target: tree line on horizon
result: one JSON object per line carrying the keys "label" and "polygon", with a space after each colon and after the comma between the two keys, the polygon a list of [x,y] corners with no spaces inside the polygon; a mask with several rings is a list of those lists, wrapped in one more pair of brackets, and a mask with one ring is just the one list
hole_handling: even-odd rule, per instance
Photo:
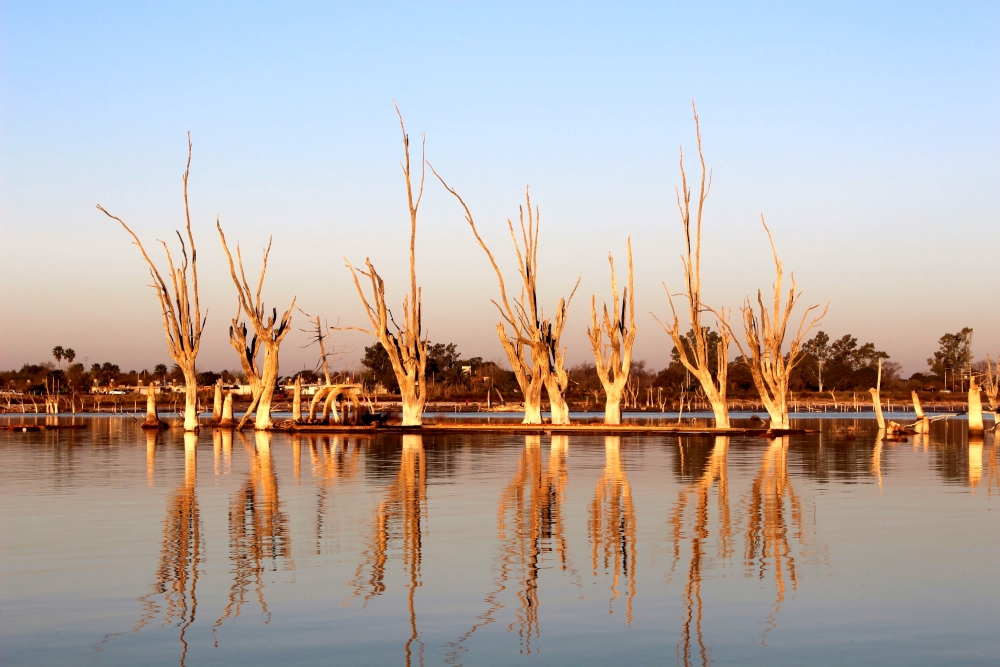
{"label": "tree line on horizon", "polygon": [[[409,214],[409,284],[400,309],[393,312],[386,297],[386,285],[369,258],[359,267],[344,259],[369,325],[334,328],[360,331],[372,337],[364,362],[371,374],[382,373],[379,382],[393,384],[401,399],[403,426],[418,426],[439,371],[443,382],[460,384],[463,378],[454,376],[454,350],[431,345],[423,332],[422,291],[417,279],[415,243],[419,210],[428,170],[453,197],[497,278],[498,291],[491,300],[498,310],[497,333],[510,369],[490,371],[515,390],[524,409],[524,424],[540,424],[543,392],[554,424],[569,424],[569,399],[576,391],[593,391],[596,400],[603,395],[606,424],[620,424],[623,403],[645,372],[645,364],[631,358],[636,333],[631,238],[627,244],[627,280],[620,290],[613,255],[609,254],[611,300],[598,307],[596,294],[591,296],[591,317],[587,332],[594,363],[568,368],[562,334],[579,281],[548,315],[538,297],[540,214],[527,189],[515,223],[507,220],[517,272],[506,276],[480,234],[472,212],[462,197],[426,158],[424,136],[417,170],[412,166],[410,139],[397,106],[403,145],[402,167]],[[869,382],[874,361],[878,386],[899,371],[884,353],[849,336],[831,342],[825,332],[805,340],[826,314],[828,306],[805,305],[797,322],[791,319],[802,297],[792,273],[785,289],[785,271],[763,214],[760,221],[770,243],[775,273],[771,294],[765,299],[763,289],[745,299],[734,325],[732,309],[707,303],[701,293],[702,218],[712,179],[704,158],[698,115],[692,102],[700,179],[689,185],[682,147],[679,154],[680,185],[675,190],[683,232],[682,292],[674,294],[664,283],[670,316],[657,320],[673,344],[672,363],[653,377],[664,388],[699,391],[712,409],[717,427],[729,428],[728,392],[752,387],[770,416],[771,428],[788,429],[789,392],[810,387],[812,365],[816,365],[816,387],[860,386]],[[134,231],[121,219],[98,205],[98,209],[123,227],[143,256],[157,296],[170,355],[186,386],[184,430],[199,429],[197,412],[199,377],[196,362],[206,321],[199,302],[197,255],[186,193],[193,149],[189,133],[187,165],[183,177],[186,234],[177,233],[181,251],[176,257],[162,240],[166,263],[162,273]],[[266,308],[262,296],[271,242],[264,249],[259,279],[253,284],[247,279],[239,243],[232,252],[218,217],[216,227],[236,291],[238,308],[229,328],[229,339],[254,396],[241,424],[253,413],[257,430],[273,428],[269,408],[279,381],[279,348],[291,327],[295,298],[281,315],[275,307]],[[314,318],[326,385],[331,382],[320,319]],[[942,350],[941,369],[955,373],[949,353]],[[736,362],[729,362],[731,343],[739,350]],[[444,368],[435,366],[442,355],[451,359]]]}

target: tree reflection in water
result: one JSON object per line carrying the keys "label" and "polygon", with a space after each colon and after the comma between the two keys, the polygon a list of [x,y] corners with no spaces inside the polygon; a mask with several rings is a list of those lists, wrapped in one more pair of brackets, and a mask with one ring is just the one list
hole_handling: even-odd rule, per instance
{"label": "tree reflection in water", "polygon": [[628,625],[632,622],[633,601],[636,589],[635,580],[636,554],[636,521],[630,486],[622,466],[620,452],[620,436],[605,436],[606,465],[603,476],[598,480],[590,510],[589,530],[593,576],[598,577],[598,561],[602,559],[605,573],[610,569],[613,575],[609,605],[609,615],[614,613],[614,602],[619,596],[618,585],[620,576],[626,577],[628,582],[626,613]]}
{"label": "tree reflection in water", "polygon": [[[349,455],[351,439],[347,436],[335,435],[331,438],[326,435],[318,439],[314,436],[309,437],[309,451],[314,479],[318,480],[317,510],[315,552],[320,555],[330,490],[339,481],[355,478],[359,470],[360,440],[355,436],[353,449]],[[299,466],[299,458],[296,454],[297,438],[293,442],[293,453],[296,471]],[[296,480],[300,473],[296,472]]]}
{"label": "tree reflection in water", "polygon": [[270,623],[270,616],[264,596],[263,574],[266,570],[277,571],[279,560],[284,560],[283,569],[292,569],[290,534],[287,515],[280,509],[277,478],[274,468],[270,449],[271,433],[264,431],[255,431],[256,447],[251,446],[242,433],[237,432],[247,454],[250,468],[246,482],[231,498],[229,514],[230,557],[233,579],[227,604],[213,628],[213,633],[231,616],[235,619],[241,612],[252,586],[266,623]]}
{"label": "tree reflection in water", "polygon": [[[676,648],[677,657],[685,666],[692,665],[692,624],[702,666],[710,662],[702,631],[703,600],[701,594],[702,571],[705,555],[705,547],[709,534],[708,526],[711,489],[717,482],[718,535],[716,541],[716,547],[719,558],[725,560],[732,556],[732,527],[728,496],[727,459],[729,437],[717,436],[702,476],[681,491],[670,521],[674,546],[674,563],[671,567],[671,574],[679,560],[690,493],[695,495],[697,504],[694,509],[690,545],[691,553],[683,599],[684,619],[680,640]],[[682,440],[679,444],[681,457],[689,442]]]}
{"label": "tree reflection in water", "polygon": [[[184,666],[188,647],[185,635],[188,628],[195,620],[197,609],[197,589],[199,570],[204,558],[204,538],[196,493],[197,471],[197,433],[184,433],[185,451],[185,472],[183,485],[172,493],[168,500],[160,556],[152,592],[138,599],[143,607],[142,616],[133,631],[139,631],[160,614],[157,598],[163,599],[163,623],[176,624],[180,629],[179,637],[182,648],[180,664]],[[152,443],[155,450],[155,435]]]}
{"label": "tree reflection in water", "polygon": [[[410,617],[411,635],[405,645],[405,661],[408,666],[412,663],[414,645],[416,645],[419,664],[423,664],[424,645],[420,639],[416,620],[415,591],[421,585],[422,529],[422,518],[426,511],[426,461],[421,434],[403,434],[402,439],[402,452],[399,471],[395,480],[387,490],[373,517],[373,526],[367,549],[351,583],[354,588],[353,597],[364,594],[365,603],[386,591],[385,575],[390,549],[394,541],[402,540],[403,565],[408,581],[408,604]],[[364,580],[366,569],[369,575]]]}
{"label": "tree reflection in water", "polygon": [[[801,548],[807,543],[801,500],[792,487],[787,471],[787,457],[789,437],[774,438],[764,455],[759,473],[752,485],[747,504],[748,523],[746,532],[744,560],[749,577],[756,569],[759,580],[764,581],[769,565],[773,569],[776,587],[776,598],[773,610],[768,618],[769,624],[762,637],[762,645],[766,645],[766,635],[776,627],[776,617],[785,598],[786,585],[785,580],[786,571],[794,592],[798,587],[797,571],[789,540],[789,524],[792,530],[791,539],[798,541]],[[880,453],[881,437],[875,448]],[[791,511],[790,523],[787,515]]]}
{"label": "tree reflection in water", "polygon": [[519,605],[508,631],[517,627],[522,654],[532,654],[532,641],[540,636],[538,582],[544,553],[557,552],[561,570],[576,574],[570,563],[562,516],[562,508],[568,476],[566,465],[569,437],[564,435],[552,435],[547,469],[542,467],[541,436],[527,435],[516,472],[510,484],[501,491],[497,513],[500,554],[497,578],[493,589],[486,597],[487,610],[477,617],[477,621],[462,637],[445,645],[450,651],[446,658],[447,664],[458,664],[460,656],[465,650],[464,644],[478,629],[495,622],[497,613],[505,607],[500,598],[512,576],[517,578],[517,596]]}

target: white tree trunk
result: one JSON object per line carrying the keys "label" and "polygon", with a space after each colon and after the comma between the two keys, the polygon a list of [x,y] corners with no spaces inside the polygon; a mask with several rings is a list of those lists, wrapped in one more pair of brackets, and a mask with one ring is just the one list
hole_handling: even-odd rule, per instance
{"label": "white tree trunk", "polygon": [[541,410],[541,398],[542,388],[540,383],[532,383],[532,384],[522,388],[524,399],[524,410],[525,414],[522,423],[536,425],[542,423]]}
{"label": "white tree trunk", "polygon": [[886,424],[880,403],[880,392],[876,389],[870,389],[873,402],[873,406],[877,421],[880,430],[885,430]]}
{"label": "white tree trunk", "polygon": [[273,395],[277,383],[278,371],[278,353],[277,346],[266,346],[265,351],[261,376],[261,394],[256,408],[255,425],[255,430],[265,430],[270,429],[274,426],[270,414]]}
{"label": "white tree trunk", "polygon": [[301,376],[297,376],[294,385],[294,394],[292,415],[292,419],[297,422],[301,420]]}
{"label": "white tree trunk", "polygon": [[221,420],[221,416],[223,404],[221,380],[215,384],[212,421],[215,425]]}
{"label": "white tree trunk", "polygon": [[148,428],[159,429],[162,424],[158,418],[156,405],[155,388],[151,383],[147,388],[147,415],[142,428]]}
{"label": "white tree trunk", "polygon": [[233,418],[233,397],[232,393],[227,393],[224,399],[222,413],[219,425],[222,426],[234,426],[235,422]]}
{"label": "white tree trunk", "polygon": [[193,361],[190,365],[182,368],[186,383],[185,404],[184,430],[187,432],[197,432],[199,429],[198,406],[198,385]]}
{"label": "white tree trunk", "polygon": [[551,375],[545,380],[546,392],[550,402],[551,423],[554,425],[567,425],[570,423],[569,412],[569,407],[562,393],[558,380],[555,375]]}
{"label": "white tree trunk", "polygon": [[918,420],[914,425],[914,433],[923,434],[929,433],[930,422],[922,408],[919,398],[915,390],[911,392],[915,415]]}
{"label": "white tree trunk", "polygon": [[604,423],[608,425],[620,425],[622,417],[621,398],[622,392],[620,387],[611,387],[606,390],[606,395],[605,418]]}
{"label": "white tree trunk", "polygon": [[425,401],[424,396],[419,393],[414,383],[406,382],[407,386],[400,385],[402,404],[402,426],[418,426],[422,425],[422,417]]}
{"label": "white tree trunk", "polygon": [[[730,421],[727,404],[725,396],[720,395],[718,391],[705,392],[711,405],[714,415],[716,428],[730,428]],[[772,422],[771,428],[787,428],[787,426],[775,426]],[[711,383],[706,386],[703,382],[703,388],[714,387]],[[787,425],[787,414],[784,421]],[[772,413],[772,420],[775,418]]]}
{"label": "white tree trunk", "polygon": [[770,400],[762,395],[762,401],[770,417],[770,429],[777,429],[786,430],[790,428],[790,422],[788,416],[787,403]]}
{"label": "white tree trunk", "polygon": [[970,387],[968,393],[968,418],[969,424],[968,429],[970,435],[982,435],[984,431],[983,413],[980,389],[974,378],[970,378]]}

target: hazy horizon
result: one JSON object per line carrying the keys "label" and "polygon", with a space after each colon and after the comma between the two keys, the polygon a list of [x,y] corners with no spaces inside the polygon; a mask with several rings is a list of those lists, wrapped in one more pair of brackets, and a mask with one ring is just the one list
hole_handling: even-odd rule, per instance
{"label": "hazy horizon", "polygon": [[[50,360],[53,346],[73,347],[79,361],[118,363],[124,371],[169,363],[157,304],[141,257],[122,228],[94,208],[98,203],[130,224],[159,263],[155,242],[184,227],[181,182],[189,130],[194,144],[189,191],[204,309],[209,311],[198,367],[217,371],[240,366],[227,338],[237,299],[214,226],[218,214],[231,246],[240,241],[248,275],[257,278],[262,247],[274,236],[264,299],[281,313],[290,302],[341,326],[368,324],[342,256],[361,266],[368,255],[386,281],[389,304],[401,310],[407,270],[408,218],[401,168],[402,148],[393,100],[400,104],[418,163],[420,134],[426,133],[427,159],[463,196],[511,285],[517,285],[506,219],[516,217],[527,184],[541,212],[539,292],[548,313],[582,275],[564,336],[570,366],[592,358],[586,336],[591,294],[610,300],[607,254],[613,252],[622,285],[628,235],[634,246],[638,335],[633,356],[658,369],[668,364],[672,342],[651,317],[670,315],[662,281],[676,291],[681,287],[682,230],[675,202],[678,148],[684,146],[689,181],[699,177],[691,101],[698,102],[705,157],[714,175],[702,232],[704,301],[737,311],[744,298],[772,285],[774,269],[759,214],[766,216],[787,274],[793,271],[805,303],[832,304],[820,328],[836,338],[848,333],[889,353],[907,375],[924,370],[940,335],[974,327],[974,357],[1000,356],[1000,318],[992,266],[1000,238],[1000,93],[998,86],[1000,7],[991,4],[665,5],[548,4],[214,5],[47,4],[6,2],[0,8],[0,169],[0,370]],[[423,288],[424,330],[433,342],[456,342],[463,355],[506,362],[496,336],[496,278],[456,204],[429,172],[417,235],[417,274]],[[301,331],[309,322],[298,312],[281,352],[283,374],[314,366],[317,355]],[[356,350],[341,366],[355,366],[369,337],[345,333],[336,337]]]}

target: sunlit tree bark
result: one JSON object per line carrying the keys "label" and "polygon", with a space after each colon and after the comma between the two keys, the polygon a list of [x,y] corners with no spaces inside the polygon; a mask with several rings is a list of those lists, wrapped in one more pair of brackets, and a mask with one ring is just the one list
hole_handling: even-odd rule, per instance
{"label": "sunlit tree bark", "polygon": [[217,228],[228,262],[233,282],[237,290],[240,309],[250,322],[254,333],[251,345],[246,347],[246,326],[235,319],[230,331],[230,341],[239,352],[242,346],[241,363],[253,387],[252,373],[256,370],[255,354],[257,341],[262,342],[264,350],[263,367],[258,378],[258,386],[251,405],[241,421],[241,425],[256,407],[255,430],[271,429],[273,425],[270,413],[273,394],[277,384],[279,368],[279,346],[290,329],[295,297],[279,321],[276,309],[268,316],[261,296],[271,245],[270,240],[263,254],[262,268],[255,292],[251,288],[246,278],[239,244],[236,245],[238,263],[234,263],[220,224],[217,220]]}
{"label": "sunlit tree bark", "polygon": [[975,375],[970,375],[970,384],[968,392],[968,426],[970,435],[982,435],[984,432],[983,411],[982,406],[981,389],[976,381]]}
{"label": "sunlit tree bark", "polygon": [[[568,383],[568,376],[564,368],[565,350],[559,345],[569,304],[576,290],[576,285],[569,298],[560,300],[554,321],[544,319],[538,306],[537,287],[537,258],[539,223],[539,210],[531,208],[530,195],[526,190],[526,206],[519,208],[521,240],[517,239],[511,219],[507,221],[516,256],[522,285],[520,297],[512,300],[508,297],[503,275],[493,255],[479,234],[470,210],[460,195],[431,167],[442,184],[460,203],[477,242],[487,255],[496,274],[500,290],[500,301],[492,300],[504,320],[497,325],[498,336],[524,397],[525,413],[523,424],[541,424],[541,390],[544,385],[550,401],[553,424],[569,424],[569,411],[564,396]],[[525,223],[525,207],[528,211]]]}
{"label": "sunlit tree bark", "polygon": [[991,411],[998,412],[998,389],[1000,389],[1000,357],[998,357],[996,366],[994,366],[989,355],[987,355],[986,366],[987,364],[987,370],[983,387],[988,399]]}
{"label": "sunlit tree bark", "polygon": [[188,277],[189,263],[185,241],[178,230],[177,236],[180,241],[182,260],[179,266],[175,266],[166,242],[160,241],[165,251],[171,281],[169,286],[147,253],[137,235],[118,217],[111,214],[98,204],[97,209],[118,222],[132,237],[148,266],[162,311],[163,325],[167,340],[169,354],[183,373],[186,387],[184,427],[185,431],[198,431],[196,361],[205,320],[201,316],[198,290],[197,257],[191,226],[187,189],[192,150],[189,132],[187,165],[183,177],[183,192],[187,237],[191,252],[190,262],[191,283],[189,288]]}
{"label": "sunlit tree bark", "polygon": [[702,150],[699,120],[695,106],[692,102],[701,172],[699,195],[694,224],[694,240],[692,246],[692,230],[691,191],[687,181],[683,161],[683,148],[680,153],[681,188],[676,191],[678,208],[680,212],[685,239],[685,253],[682,257],[685,288],[691,331],[686,335],[681,333],[680,322],[673,300],[673,296],[664,283],[673,318],[669,325],[657,319],[666,332],[670,335],[683,366],[699,381],[715,416],[715,427],[730,428],[727,402],[728,348],[731,336],[726,309],[719,308],[716,313],[720,338],[717,351],[717,365],[714,378],[710,363],[710,352],[707,339],[708,329],[702,322],[703,313],[710,310],[702,300],[701,291],[701,268],[700,257],[703,208],[711,186],[711,173],[707,170]]}
{"label": "sunlit tree bark", "polygon": [[[409,142],[401,115],[399,117],[403,138],[405,160],[403,168],[410,218],[410,293],[403,298],[403,327],[396,324],[387,308],[384,283],[369,259],[364,260],[368,270],[356,269],[344,258],[372,326],[370,330],[357,327],[345,327],[374,336],[386,350],[400,389],[403,415],[402,426],[418,426],[422,424],[422,414],[427,397],[426,377],[427,339],[421,338],[422,316],[421,288],[417,284],[415,268],[415,240],[418,210],[423,193],[425,160],[423,150],[421,156],[421,174],[419,188],[415,199],[412,187]],[[359,280],[359,275],[371,281],[372,303],[367,298]]]}
{"label": "sunlit tree bark", "polygon": [[631,488],[621,462],[620,436],[605,436],[606,464],[602,478],[597,481],[594,499],[591,505],[588,530],[591,543],[591,556],[593,575],[597,577],[599,559],[603,564],[604,571],[612,569],[613,579],[611,588],[612,596],[608,611],[613,614],[613,602],[619,595],[618,587],[619,577],[625,577],[627,583],[626,616],[628,625],[632,622],[634,597],[636,592],[635,570],[637,553],[636,544],[636,516],[631,494]]}
{"label": "sunlit tree bark", "polygon": [[750,368],[751,374],[764,406],[771,418],[770,427],[774,429],[789,429],[788,406],[789,380],[795,367],[802,357],[802,342],[807,333],[820,322],[826,313],[826,309],[818,316],[809,320],[809,314],[819,306],[813,304],[807,308],[787,352],[783,351],[788,323],[793,309],[801,296],[797,291],[793,273],[786,301],[782,306],[782,292],[783,268],[774,246],[770,231],[764,223],[771,247],[776,269],[773,307],[769,310],[763,303],[762,294],[759,289],[757,300],[760,313],[756,313],[748,298],[742,308],[742,317],[748,350],[744,349],[737,338],[736,342]]}
{"label": "sunlit tree bark", "polygon": [[[610,315],[606,303],[603,307],[603,318],[599,320],[596,305],[596,296],[592,296],[592,310],[591,325],[588,331],[598,376],[606,393],[605,424],[621,424],[621,400],[628,379],[636,330],[634,316],[633,267],[630,238],[628,244],[628,286],[620,302],[615,273],[613,256],[609,255],[613,301],[612,311]],[[603,343],[605,335],[609,342]],[[626,322],[626,307],[628,318]]]}

